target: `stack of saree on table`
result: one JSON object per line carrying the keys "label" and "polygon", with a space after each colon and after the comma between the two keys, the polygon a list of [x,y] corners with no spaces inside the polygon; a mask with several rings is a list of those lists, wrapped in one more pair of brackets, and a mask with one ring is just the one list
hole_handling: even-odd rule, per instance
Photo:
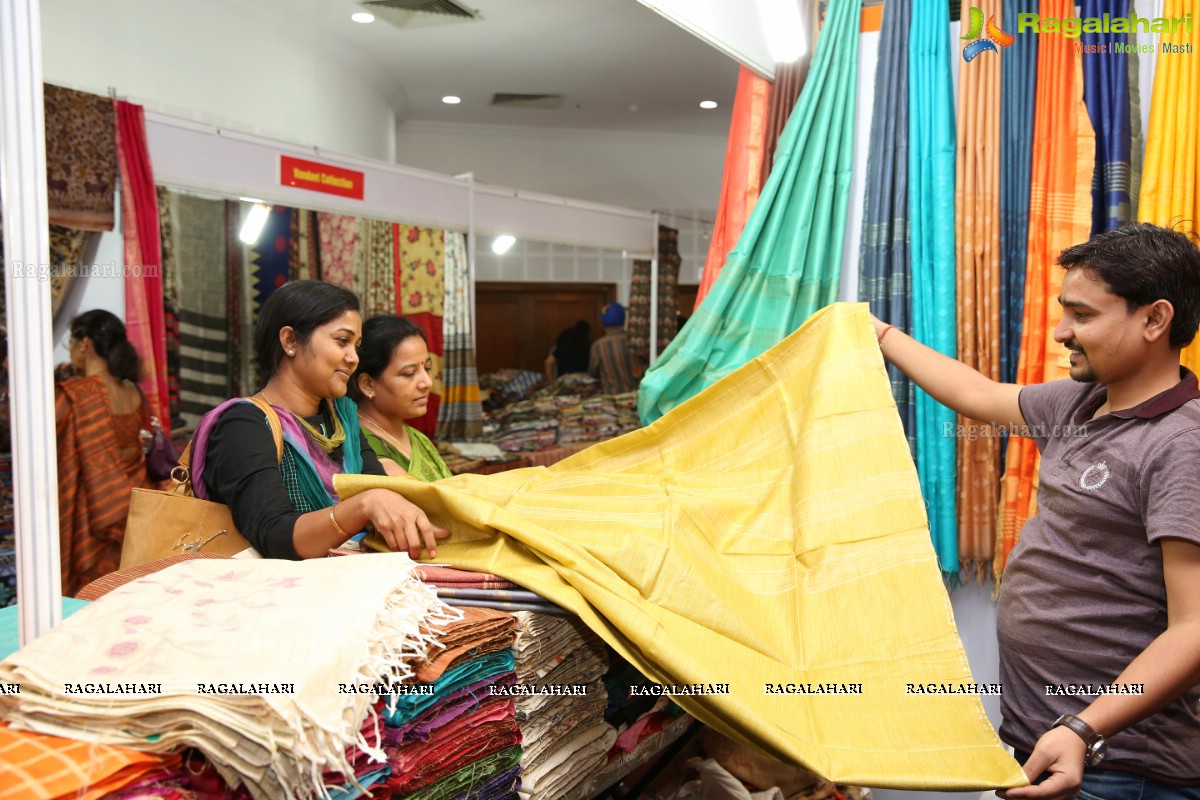
{"label": "stack of saree on table", "polygon": [[573,612],[645,675],[664,685],[728,686],[728,693],[698,692],[674,698],[686,711],[720,732],[842,783],[881,787],[962,790],[1025,785],[1024,773],[1000,743],[976,694],[926,695],[905,692],[908,684],[974,685],[932,548],[917,478],[865,304],[833,304],[814,315],[795,333],[648,427],[591,447],[548,468],[528,468],[487,476],[460,475],[427,485],[404,477],[338,476],[334,484],[343,498],[375,486],[397,487],[453,535],[438,545],[438,563],[500,575]]}
{"label": "stack of saree on table", "polygon": [[[531,612],[519,612],[516,651],[516,679],[528,693],[516,700],[517,719],[522,733],[524,751],[521,759],[522,795],[540,800],[552,800],[569,792],[574,786],[587,780],[607,764],[607,751],[618,734],[604,719],[607,695],[601,678],[608,668],[606,648],[601,640],[576,619]],[[582,745],[591,745],[588,756],[576,757]]]}
{"label": "stack of saree on table", "polygon": [[378,695],[344,689],[408,679],[433,645],[427,625],[458,616],[411,575],[412,561],[402,553],[360,558],[317,559],[310,561],[211,559],[187,560],[115,589],[0,662],[0,682],[21,684],[21,693],[0,695],[0,715],[11,727],[155,753],[171,753],[190,746],[202,752],[232,789],[245,786],[255,799],[321,795],[327,774],[355,775],[346,753],[356,746],[378,764],[385,759],[380,743],[362,735],[364,723]]}
{"label": "stack of saree on table", "polygon": [[512,648],[517,623],[511,614],[484,608],[465,608],[460,620],[432,626],[436,650],[431,650],[429,660],[414,666],[414,681],[388,696],[386,743],[387,763],[391,771],[387,784],[393,797],[423,796],[456,797],[468,792],[472,798],[507,796],[515,791],[518,778],[512,767],[520,752],[521,736],[515,720],[513,699],[508,691],[514,683]]}

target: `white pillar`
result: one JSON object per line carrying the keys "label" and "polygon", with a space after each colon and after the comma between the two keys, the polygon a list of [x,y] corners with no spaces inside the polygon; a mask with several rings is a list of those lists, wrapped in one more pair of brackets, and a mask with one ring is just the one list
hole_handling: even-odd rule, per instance
{"label": "white pillar", "polygon": [[9,360],[18,593],[21,644],[32,640],[53,627],[61,618],[57,472],[52,365],[52,319],[48,276],[49,242],[39,0],[7,0],[0,5],[0,187],[2,191]]}

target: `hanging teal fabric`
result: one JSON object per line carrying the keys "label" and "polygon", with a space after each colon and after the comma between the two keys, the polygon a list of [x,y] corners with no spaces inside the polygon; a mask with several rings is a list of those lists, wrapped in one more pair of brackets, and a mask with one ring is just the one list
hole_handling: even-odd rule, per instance
{"label": "hanging teal fabric", "polygon": [[[859,299],[868,302],[873,314],[911,335],[911,281],[909,247],[908,38],[911,21],[912,0],[892,0],[884,5],[880,37],[881,45],[876,72],[868,161],[860,262]],[[887,364],[893,395],[911,450],[915,454],[915,413],[912,382],[895,365]]]}
{"label": "hanging teal fabric", "polygon": [[[943,0],[914,0],[909,45],[910,202],[913,311],[913,334],[915,338],[951,358],[957,355],[955,304],[955,234],[956,130],[950,60],[948,4]],[[916,463],[934,545],[943,573],[958,573],[956,506],[956,415],[919,389],[915,390],[916,418]]]}
{"label": "hanging teal fabric", "polygon": [[750,217],[715,284],[691,318],[644,377],[639,390],[639,414],[646,425],[763,352],[797,329],[812,313],[836,300],[849,198],[857,73],[860,1],[832,0],[803,90],[776,147],[772,171]]}

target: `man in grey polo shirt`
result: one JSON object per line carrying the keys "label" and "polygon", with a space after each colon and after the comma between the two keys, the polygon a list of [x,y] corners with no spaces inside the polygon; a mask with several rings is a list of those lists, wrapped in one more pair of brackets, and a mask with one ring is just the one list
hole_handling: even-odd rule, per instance
{"label": "man in grey polo shirt", "polygon": [[1103,800],[1200,800],[1200,393],[1195,375],[1180,366],[1180,354],[1200,327],[1200,250],[1187,235],[1144,223],[1105,232],[1062,252],[1057,262],[1066,270],[1059,299],[1064,313],[1054,338],[1070,351],[1070,379],[1027,387],[998,383],[872,317],[883,354],[933,397],[965,417],[997,423],[1035,439],[1041,455],[1037,514],[1026,523],[1006,568],[998,609],[1001,679],[1004,686],[1000,736],[1016,749],[1034,786],[1007,791],[1014,798],[1099,798]]}

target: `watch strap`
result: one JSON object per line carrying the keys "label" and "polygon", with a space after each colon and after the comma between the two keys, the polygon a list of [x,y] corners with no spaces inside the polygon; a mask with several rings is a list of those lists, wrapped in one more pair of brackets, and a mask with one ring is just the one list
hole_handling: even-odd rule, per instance
{"label": "watch strap", "polygon": [[1087,766],[1096,766],[1104,756],[1103,747],[1105,743],[1104,737],[1086,722],[1075,715],[1065,714],[1057,719],[1051,727],[1067,727],[1082,739],[1087,746],[1086,755]]}

